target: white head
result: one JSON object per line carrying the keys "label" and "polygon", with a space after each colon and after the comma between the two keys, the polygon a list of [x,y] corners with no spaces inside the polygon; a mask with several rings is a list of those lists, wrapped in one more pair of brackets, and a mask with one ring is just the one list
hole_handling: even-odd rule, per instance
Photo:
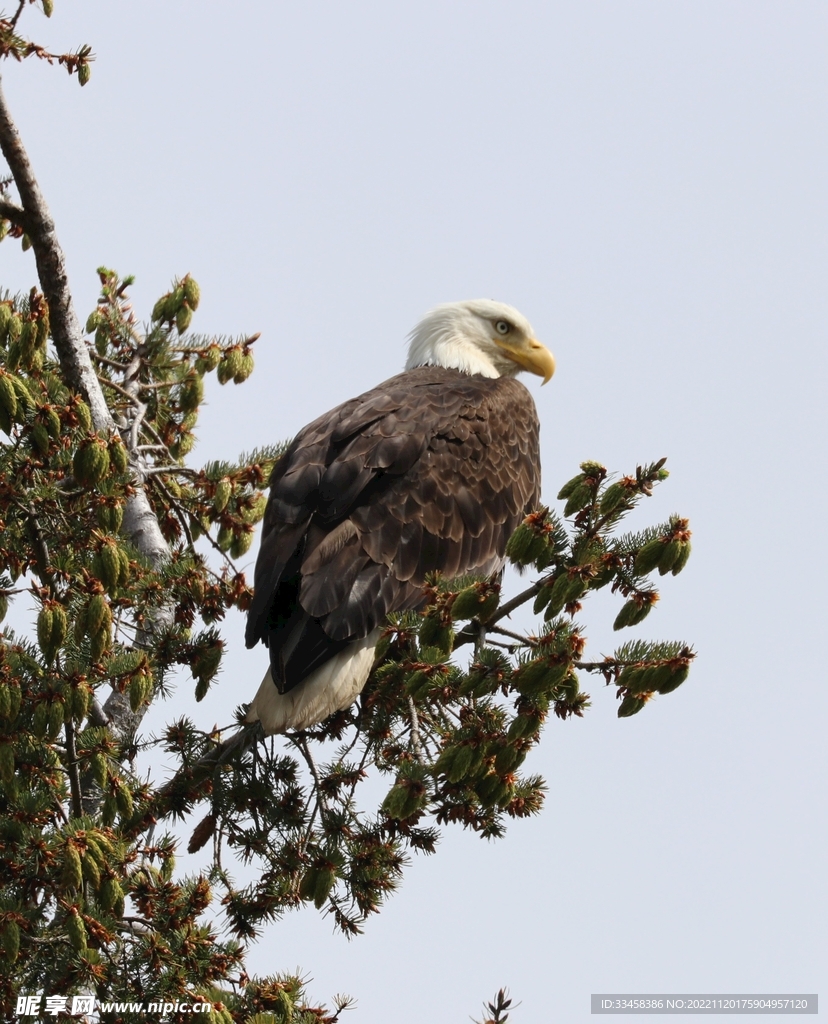
{"label": "white head", "polygon": [[546,384],[554,372],[555,362],[551,352],[535,339],[531,325],[515,308],[501,303],[485,299],[443,304],[432,309],[414,329],[409,336],[410,343],[406,369],[427,365],[441,366],[491,378],[514,376],[524,369],[543,377]]}

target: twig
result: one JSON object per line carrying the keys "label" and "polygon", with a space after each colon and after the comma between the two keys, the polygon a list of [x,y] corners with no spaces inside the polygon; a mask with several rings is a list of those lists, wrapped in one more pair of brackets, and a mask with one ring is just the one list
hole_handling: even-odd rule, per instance
{"label": "twig", "polygon": [[124,388],[109,378],[97,375],[98,381],[103,385],[111,388],[131,403],[136,409],[141,408],[142,404],[139,399]]}
{"label": "twig", "polygon": [[80,818],[83,813],[83,802],[78,767],[78,759],[75,738],[74,725],[70,717],[65,723],[67,772],[69,779],[73,817]]}
{"label": "twig", "polygon": [[487,624],[488,631],[509,637],[520,642],[521,644],[529,646],[535,646],[538,642],[535,637],[527,637],[495,625]]}
{"label": "twig", "polygon": [[320,812],[327,809],[327,803],[325,799],[317,769],[312,755],[307,743],[306,737],[302,733],[298,733],[290,736],[291,742],[301,750],[316,784],[318,796],[318,802],[320,806]]}
{"label": "twig", "polygon": [[26,5],[27,0],[20,0],[17,10],[10,21],[9,26],[11,32],[15,31],[17,23]]}
{"label": "twig", "polygon": [[[118,371],[123,373],[127,371],[129,367],[129,364],[121,363],[117,361],[101,355],[96,350],[90,350],[91,357],[97,362],[110,367]],[[99,380],[102,380],[99,375]]]}
{"label": "twig", "polygon": [[419,763],[424,763],[424,758],[422,745],[420,737],[418,713],[413,698],[409,695],[408,700],[411,718],[411,726],[410,728],[411,742],[416,758]]}
{"label": "twig", "polygon": [[0,200],[0,217],[10,221],[19,227],[28,235],[31,223],[24,210],[16,204],[8,200]]}
{"label": "twig", "polygon": [[498,609],[496,613],[487,621],[486,626],[490,629],[493,624],[510,615],[515,610],[529,600],[537,595],[543,585],[542,581],[538,581],[522,592]]}

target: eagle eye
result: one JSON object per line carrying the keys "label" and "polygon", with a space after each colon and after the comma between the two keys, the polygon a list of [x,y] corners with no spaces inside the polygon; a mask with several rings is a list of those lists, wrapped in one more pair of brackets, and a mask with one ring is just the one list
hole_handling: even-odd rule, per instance
{"label": "eagle eye", "polygon": [[502,336],[507,335],[511,330],[511,324],[504,320],[500,320],[495,323],[495,328],[498,333]]}

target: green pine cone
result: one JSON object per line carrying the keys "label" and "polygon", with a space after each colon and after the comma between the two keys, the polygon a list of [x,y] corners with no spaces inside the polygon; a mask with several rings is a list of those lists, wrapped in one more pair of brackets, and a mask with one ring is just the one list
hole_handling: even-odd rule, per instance
{"label": "green pine cone", "polygon": [[135,675],[129,680],[128,689],[130,707],[133,713],[136,713],[143,701],[143,685],[141,676]]}
{"label": "green pine cone", "polygon": [[89,769],[92,777],[99,787],[103,788],[106,783],[108,774],[107,767],[107,756],[100,752],[96,752],[91,758],[89,762]]}
{"label": "green pine cone", "polygon": [[110,876],[105,879],[102,884],[99,893],[99,901],[104,910],[111,911],[123,904],[124,898],[124,892],[117,878]]}
{"label": "green pine cone", "polygon": [[7,919],[3,924],[2,929],[2,944],[4,953],[6,958],[10,963],[14,963],[18,957],[20,945],[20,930],[18,925],[15,921]]}
{"label": "green pine cone", "polygon": [[121,439],[114,435],[109,441],[108,450],[108,454],[111,465],[115,473],[122,474],[127,471],[129,464],[129,459],[127,450]]}
{"label": "green pine cone", "polygon": [[169,297],[169,293],[166,293],[156,301],[151,312],[151,320],[155,323],[162,321],[166,318],[167,306],[167,301]]}
{"label": "green pine cone", "polygon": [[305,901],[310,901],[314,899],[315,890],[319,872],[318,868],[312,866],[307,869],[302,878],[299,887],[299,898]]}
{"label": "green pine cone", "polygon": [[45,354],[50,330],[50,324],[48,315],[42,315],[35,323],[35,344],[37,349],[43,354]]}
{"label": "green pine cone", "polygon": [[531,527],[524,522],[519,525],[507,542],[506,551],[507,557],[517,565],[525,565],[532,561],[530,552],[536,537],[535,533]]}
{"label": "green pine cone", "polygon": [[32,424],[31,435],[33,448],[41,457],[45,457],[49,451],[51,446],[51,441],[48,430],[44,423],[38,420]]}
{"label": "green pine cone", "polygon": [[661,694],[666,694],[671,692],[680,686],[686,679],[689,673],[689,665],[682,665],[661,681],[656,689]]}
{"label": "green pine cone", "polygon": [[52,405],[44,408],[45,424],[50,437],[56,441],[61,434],[61,422],[60,417]]}
{"label": "green pine cone", "polygon": [[459,783],[469,775],[474,765],[475,759],[475,749],[470,744],[466,743],[456,748],[456,753],[446,772],[446,776],[449,782],[453,784]]}
{"label": "green pine cone", "polygon": [[564,515],[568,517],[585,507],[593,499],[594,490],[592,486],[584,482],[572,491],[564,507]]}
{"label": "green pine cone", "polygon": [[178,309],[175,316],[176,326],[179,334],[185,333],[188,329],[192,320],[192,311],[188,304],[183,303]]}
{"label": "green pine cone", "polygon": [[549,695],[562,681],[570,670],[570,663],[566,661],[551,665],[543,659],[525,664],[520,670],[515,681],[519,692],[528,697],[534,697],[542,695]]}
{"label": "green pine cone", "polygon": [[68,620],[65,609],[61,605],[57,604],[53,606],[51,641],[52,648],[56,651],[60,649],[64,642],[68,631]]}
{"label": "green pine cone", "polygon": [[73,630],[73,634],[76,645],[80,645],[88,632],[88,619],[87,617],[88,605],[82,603],[76,611]]}
{"label": "green pine cone", "polygon": [[635,625],[642,621],[649,613],[653,606],[650,602],[645,601],[640,604],[631,598],[623,605],[616,618],[613,624],[613,629],[616,631],[629,626]]}
{"label": "green pine cone", "polygon": [[251,530],[241,530],[235,535],[230,547],[230,554],[232,558],[237,559],[242,557],[249,550],[252,545],[254,536],[252,528]]}
{"label": "green pine cone", "polygon": [[28,319],[22,322],[19,338],[20,352],[21,363],[25,366],[30,366],[33,357],[37,347],[37,340],[36,329],[33,321]]}
{"label": "green pine cone", "polygon": [[510,725],[507,734],[508,741],[512,743],[519,739],[531,736],[538,732],[542,724],[542,720],[538,715],[521,713],[517,715]]}
{"label": "green pine cone", "polygon": [[92,418],[90,408],[83,399],[78,399],[74,406],[75,415],[77,416],[80,428],[87,434],[92,428]]}
{"label": "green pine cone", "polygon": [[0,779],[5,783],[9,783],[14,779],[15,761],[14,750],[11,742],[5,742],[0,745]]}
{"label": "green pine cone", "polygon": [[117,589],[121,573],[121,564],[119,550],[114,542],[109,541],[103,544],[99,552],[98,567],[101,581],[108,593],[113,594]]}
{"label": "green pine cone", "polygon": [[84,721],[88,712],[91,695],[91,690],[86,682],[82,682],[72,688],[70,701],[71,713],[74,720],[80,723]]}
{"label": "green pine cone", "polygon": [[87,934],[85,924],[76,909],[72,908],[67,918],[67,932],[70,943],[75,950],[80,952],[86,950],[87,946]]}
{"label": "green pine cone", "polygon": [[498,775],[503,776],[512,772],[522,763],[525,758],[525,753],[519,750],[513,745],[509,744],[501,748],[496,755],[494,767]]}
{"label": "green pine cone", "polygon": [[671,568],[671,572],[674,576],[681,572],[688,560],[691,552],[691,545],[690,541],[681,542],[681,549],[676,559]]}
{"label": "green pine cone", "polygon": [[37,738],[42,739],[46,736],[48,726],[49,712],[49,706],[42,701],[36,704],[32,717],[32,732]]}
{"label": "green pine cone", "polygon": [[109,650],[111,643],[111,633],[109,624],[107,624],[98,631],[90,634],[90,655],[93,662],[100,662],[105,654]]}
{"label": "green pine cone", "polygon": [[213,499],[213,507],[216,513],[221,513],[226,507],[233,493],[233,485],[229,478],[223,477],[216,485],[215,493]]}
{"label": "green pine cone", "polygon": [[102,594],[95,594],[90,598],[86,608],[86,629],[90,635],[96,634],[108,626],[111,622],[111,611],[108,603]]}
{"label": "green pine cone", "polygon": [[220,384],[224,385],[225,384],[232,380],[233,375],[226,360],[222,359],[217,368],[217,378]]}
{"label": "green pine cone", "polygon": [[182,280],[182,285],[184,297],[191,309],[195,311],[198,307],[200,300],[200,288],[196,281],[188,275]]}
{"label": "green pine cone", "polygon": [[119,786],[115,789],[115,798],[117,807],[120,814],[123,819],[127,819],[131,818],[134,808],[133,798],[131,790],[122,779]]}
{"label": "green pine cone", "polygon": [[247,350],[243,350],[241,359],[239,363],[239,369],[234,373],[233,377],[234,383],[239,384],[244,382],[251,374],[254,368],[254,356]]}
{"label": "green pine cone", "polygon": [[10,375],[0,369],[0,408],[6,415],[9,421],[13,421],[16,417],[18,409],[18,404],[16,392]]}
{"label": "green pine cone", "polygon": [[119,504],[99,504],[96,509],[96,516],[98,524],[101,530],[107,533],[116,534],[119,532],[123,517],[123,507]]}
{"label": "green pine cone", "polygon": [[634,565],[634,571],[637,576],[645,576],[655,569],[658,565],[665,548],[665,544],[662,538],[655,538],[642,546],[636,555]]}
{"label": "green pine cone", "polygon": [[313,895],[313,901],[316,908],[319,909],[324,905],[336,881],[336,875],[334,871],[329,868],[322,868],[317,872]]}
{"label": "green pine cone", "polygon": [[37,630],[38,644],[45,657],[50,662],[55,652],[52,646],[53,617],[53,607],[51,601],[43,604],[38,615],[37,624]]}
{"label": "green pine cone", "polygon": [[475,791],[483,807],[492,807],[500,802],[503,798],[509,794],[509,788],[497,774],[491,773],[481,780],[475,787]]}
{"label": "green pine cone", "polygon": [[188,413],[193,413],[197,411],[204,397],[204,386],[203,377],[197,373],[191,373],[182,384],[179,395],[179,404],[183,412]]}
{"label": "green pine cone", "polygon": [[87,854],[81,860],[83,875],[84,879],[92,886],[94,890],[98,890],[101,883],[100,870],[95,858]]}
{"label": "green pine cone", "polygon": [[80,855],[77,849],[73,843],[67,843],[63,852],[62,877],[62,883],[66,886],[73,889],[79,889],[82,885],[83,880],[82,865]]}
{"label": "green pine cone", "polygon": [[201,354],[199,358],[203,361],[207,372],[211,371],[216,369],[222,361],[222,350],[217,344],[210,344]]}
{"label": "green pine cone", "polygon": [[681,552],[683,542],[673,539],[663,546],[662,554],[658,564],[658,571],[661,576],[671,571]]}
{"label": "green pine cone", "polygon": [[108,792],[103,802],[101,812],[101,822],[107,827],[113,825],[117,812],[117,805],[114,796]]}
{"label": "green pine cone", "polygon": [[9,687],[9,697],[10,701],[9,718],[9,722],[14,722],[19,713],[22,701],[22,695],[19,683],[14,682]]}
{"label": "green pine cone", "polygon": [[236,375],[243,371],[244,359],[242,347],[235,345],[226,350],[224,354],[224,361],[227,367],[226,372],[229,379],[235,378]]}
{"label": "green pine cone", "polygon": [[126,551],[122,548],[118,548],[119,570],[117,585],[121,588],[125,588],[129,582],[131,569],[131,565],[129,557]]}
{"label": "green pine cone", "polygon": [[382,811],[390,818],[399,820],[403,818],[408,796],[408,792],[405,786],[395,784],[387,795],[382,805]]}
{"label": "green pine cone", "polygon": [[627,695],[622,701],[618,709],[617,715],[620,718],[630,717],[638,713],[646,705],[646,700],[632,695]]}
{"label": "green pine cone", "polygon": [[421,647],[430,647],[435,648],[442,652],[447,653],[451,650],[454,634],[450,626],[443,625],[437,615],[426,615],[422,621],[419,632],[419,639]]}
{"label": "green pine cone", "polygon": [[627,495],[627,489],[621,482],[616,482],[607,487],[600,499],[599,510],[602,515],[606,515],[614,511],[622,505]]}
{"label": "green pine cone", "polygon": [[557,498],[559,500],[564,500],[569,498],[575,491],[579,487],[584,483],[584,474],[580,473],[565,483],[558,493]]}
{"label": "green pine cone", "polygon": [[66,707],[62,701],[56,700],[51,703],[48,708],[48,717],[46,737],[52,742],[57,739],[64,724]]}
{"label": "green pine cone", "polygon": [[430,684],[430,676],[420,669],[410,674],[406,680],[404,686],[405,693],[412,698],[416,699],[428,691]]}

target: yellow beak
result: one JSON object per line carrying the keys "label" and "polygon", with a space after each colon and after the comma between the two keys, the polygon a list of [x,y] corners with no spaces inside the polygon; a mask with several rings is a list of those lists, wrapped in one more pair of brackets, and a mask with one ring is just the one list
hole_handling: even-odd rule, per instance
{"label": "yellow beak", "polygon": [[497,343],[503,350],[507,356],[523,368],[536,375],[543,377],[543,384],[548,383],[555,371],[555,360],[553,354],[542,344],[533,337],[513,345],[498,339]]}

